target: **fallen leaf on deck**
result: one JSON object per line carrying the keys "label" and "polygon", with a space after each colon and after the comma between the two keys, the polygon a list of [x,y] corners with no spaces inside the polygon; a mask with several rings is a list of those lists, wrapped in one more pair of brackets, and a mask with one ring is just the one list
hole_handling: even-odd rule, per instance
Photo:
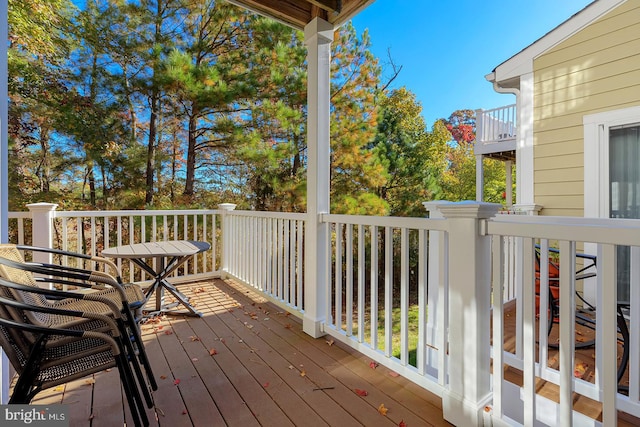
{"label": "fallen leaf on deck", "polygon": [[216,355],[217,354],[219,353],[213,348],[212,347],[209,351],[209,355],[212,356]]}
{"label": "fallen leaf on deck", "polygon": [[164,326],[163,325],[159,325],[157,328],[158,330],[162,330]]}
{"label": "fallen leaf on deck", "polygon": [[325,342],[330,346],[332,346],[334,344],[334,340],[332,339],[328,340]]}
{"label": "fallen leaf on deck", "polygon": [[95,417],[94,413],[93,415],[92,413],[88,418],[89,421],[93,420]]}
{"label": "fallen leaf on deck", "polygon": [[359,389],[355,388],[357,389],[354,389],[355,393],[360,396],[364,396],[363,397],[368,395],[368,392],[365,390]]}
{"label": "fallen leaf on deck", "polygon": [[185,410],[183,410],[182,413],[184,415],[186,415],[188,412]]}
{"label": "fallen leaf on deck", "polygon": [[170,330],[165,330],[164,333],[166,335],[171,335],[173,332]]}
{"label": "fallen leaf on deck", "polygon": [[398,427],[406,427],[406,424],[402,419],[398,425]]}
{"label": "fallen leaf on deck", "polygon": [[224,344],[225,343],[225,339],[224,338],[220,338],[219,341]]}
{"label": "fallen leaf on deck", "polygon": [[192,342],[199,341],[200,341],[200,338],[196,336],[190,336],[190,338]]}
{"label": "fallen leaf on deck", "polygon": [[379,364],[374,361],[372,361],[369,363],[369,367],[372,369],[376,369],[377,368]]}
{"label": "fallen leaf on deck", "polygon": [[267,382],[263,384],[263,387],[266,388],[269,386],[269,382]]}
{"label": "fallen leaf on deck", "polygon": [[205,289],[203,288],[198,288],[194,290],[194,293],[201,293],[205,292]]}
{"label": "fallen leaf on deck", "polygon": [[180,379],[175,379],[174,381],[174,385],[178,385],[180,383]]}
{"label": "fallen leaf on deck", "polygon": [[385,407],[383,403],[382,402],[378,408],[378,411],[381,415],[386,416],[387,412],[388,412],[388,408]]}
{"label": "fallen leaf on deck", "polygon": [[300,371],[300,375],[301,377],[305,377],[306,376],[306,372],[304,369]]}
{"label": "fallen leaf on deck", "polygon": [[575,366],[574,372],[574,376],[577,378],[582,378],[585,373],[587,368],[588,368],[588,365],[584,363],[577,363]]}
{"label": "fallen leaf on deck", "polygon": [[288,323],[283,326],[287,329],[291,329],[292,325],[291,327],[291,324]]}
{"label": "fallen leaf on deck", "polygon": [[390,370],[389,375],[392,377],[398,377],[400,376],[397,372],[391,371]]}
{"label": "fallen leaf on deck", "polygon": [[91,385],[95,384],[95,379],[91,378],[89,378],[85,380],[85,384],[87,385]]}
{"label": "fallen leaf on deck", "polygon": [[289,365],[288,367],[290,370],[294,369],[294,366],[293,365]]}
{"label": "fallen leaf on deck", "polygon": [[271,318],[268,317],[264,318],[264,321],[269,321],[270,319]]}
{"label": "fallen leaf on deck", "polygon": [[161,375],[160,378],[161,379],[163,380],[167,378],[165,375]]}
{"label": "fallen leaf on deck", "polygon": [[199,360],[197,359],[199,358],[192,358],[192,362],[193,360],[194,362]]}

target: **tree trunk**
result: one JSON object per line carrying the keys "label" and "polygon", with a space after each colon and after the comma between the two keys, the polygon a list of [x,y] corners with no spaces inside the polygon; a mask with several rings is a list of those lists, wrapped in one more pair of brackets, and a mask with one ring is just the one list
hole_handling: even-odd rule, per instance
{"label": "tree trunk", "polygon": [[155,157],[156,145],[157,110],[159,102],[157,92],[156,94],[155,88],[151,98],[151,109],[149,125],[148,150],[147,153],[146,178],[146,187],[145,204],[150,205],[153,203],[154,189]]}
{"label": "tree trunk", "polygon": [[198,111],[194,108],[189,119],[188,132],[188,147],[187,152],[186,175],[185,189],[184,190],[183,195],[188,196],[192,196],[194,193],[195,171],[196,161],[196,136]]}

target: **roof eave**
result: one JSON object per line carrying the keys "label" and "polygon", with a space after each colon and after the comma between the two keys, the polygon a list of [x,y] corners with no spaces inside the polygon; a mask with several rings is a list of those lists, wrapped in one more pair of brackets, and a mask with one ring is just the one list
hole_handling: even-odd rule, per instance
{"label": "roof eave", "polygon": [[594,0],[594,1],[536,41],[518,53],[497,66],[493,71],[493,81],[497,82],[501,87],[525,74],[533,72],[533,60],[573,35],[621,4],[628,0]]}

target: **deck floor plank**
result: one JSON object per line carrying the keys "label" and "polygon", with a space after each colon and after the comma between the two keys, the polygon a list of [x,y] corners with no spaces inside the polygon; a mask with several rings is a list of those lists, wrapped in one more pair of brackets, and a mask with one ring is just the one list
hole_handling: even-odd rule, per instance
{"label": "deck floor plank", "polygon": [[[194,425],[203,425],[216,419],[221,420],[221,416],[212,397],[203,383],[194,365],[196,357],[194,352],[200,356],[202,344],[191,339],[194,334],[188,324],[181,319],[176,321],[169,319],[170,329],[163,325],[163,329],[157,332],[159,342],[168,364],[171,368],[174,386],[179,391],[186,410],[188,416]],[[165,330],[171,330],[172,334],[166,334]]]}
{"label": "deck floor plank", "polygon": [[[314,357],[319,353],[313,343],[320,343],[330,351],[342,352],[337,346],[332,348],[327,344],[326,339],[315,340],[303,333],[299,320],[286,315],[281,311],[272,312],[272,307],[264,304],[255,304],[251,301],[260,297],[253,295],[251,299],[245,300],[246,304],[243,309],[234,311],[238,313],[238,323],[249,322],[253,326],[252,331],[261,337],[272,346],[276,354],[289,355],[289,362],[299,371],[304,370],[306,379],[314,381],[315,387],[320,388],[330,386],[335,388],[323,392],[348,412],[366,425],[398,425],[402,418],[395,420],[390,409],[386,417],[382,417],[378,411],[379,404],[384,403],[385,407],[396,406],[393,398],[389,396],[383,396],[376,391],[365,378],[356,377],[348,370],[335,369],[335,360],[330,358],[320,359]],[[366,397],[358,396],[355,392],[356,388],[367,391],[370,395]],[[287,327],[280,323],[285,318]],[[419,419],[420,424],[424,425],[424,419]],[[283,339],[283,335],[288,337],[288,340]]]}
{"label": "deck floor plank", "polygon": [[144,345],[158,385],[158,390],[153,392],[156,416],[158,425],[165,426],[187,427],[192,425],[178,388],[174,384],[174,380],[171,368],[168,364],[159,342],[158,336],[153,330],[153,326],[145,323],[142,327]]}
{"label": "deck floor plank", "polygon": [[92,405],[91,425],[94,427],[111,427],[117,425],[124,424],[124,412],[126,404],[124,403],[119,374],[118,369],[114,369],[97,373],[93,376],[95,381],[92,385],[86,384],[80,386],[85,388],[87,392],[93,391],[94,398]]}
{"label": "deck floor plank", "polygon": [[[294,426],[296,419],[304,420],[300,413],[307,417],[315,416],[288,386],[276,372],[275,363],[263,360],[260,355],[260,345],[255,345],[242,334],[238,334],[224,322],[223,318],[230,314],[221,313],[206,318],[204,322],[188,321],[194,323],[194,328],[205,329],[211,333],[215,332],[216,338],[210,339],[210,348],[216,350],[217,354],[210,356],[219,364],[221,369],[234,385],[258,421],[263,425],[271,423],[280,426]],[[244,364],[239,360],[237,355],[244,355],[249,362]]]}
{"label": "deck floor plank", "polygon": [[[302,332],[302,327],[298,320],[280,311],[274,315],[269,316],[272,321],[270,329],[282,337],[286,337],[299,351],[303,352],[317,364],[324,367],[334,376],[343,378],[345,386],[352,392],[356,389],[365,389],[370,393],[366,401],[373,402],[393,402],[394,410],[390,409],[386,416],[397,425],[402,421],[413,426],[417,422],[424,425],[424,420],[429,420],[429,425],[450,425],[442,417],[441,399],[416,385],[409,390],[406,379],[391,376],[391,371],[383,367],[378,367],[378,375],[373,375],[369,364],[370,360],[360,353],[354,353],[337,341],[331,342],[330,338],[316,340],[312,339],[306,339],[307,335]],[[284,329],[294,328],[295,334],[285,334]],[[253,294],[251,300],[260,300],[260,296]],[[386,408],[391,404],[385,403]]]}
{"label": "deck floor plank", "polygon": [[[248,369],[252,370],[261,384],[269,386],[264,388],[272,394],[282,406],[293,422],[298,425],[302,422],[309,424],[324,425],[334,417],[340,420],[345,425],[358,425],[355,419],[350,419],[348,413],[337,407],[325,414],[324,410],[333,405],[330,398],[319,390],[313,391],[320,386],[313,382],[312,375],[313,367],[311,361],[306,364],[298,363],[290,356],[297,351],[294,347],[280,348],[274,347],[279,337],[267,333],[260,320],[254,320],[244,314],[242,309],[236,309],[235,313],[239,313],[240,319],[230,312],[226,315],[218,315],[221,321],[240,338],[246,347],[237,350],[248,352],[249,360],[254,362],[247,365]],[[237,345],[235,342],[228,345]]]}

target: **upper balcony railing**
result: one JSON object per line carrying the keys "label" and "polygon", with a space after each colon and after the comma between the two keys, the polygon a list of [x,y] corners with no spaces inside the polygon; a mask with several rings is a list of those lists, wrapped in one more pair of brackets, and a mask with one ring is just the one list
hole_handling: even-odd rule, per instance
{"label": "upper balcony railing", "polygon": [[474,150],[476,155],[481,154],[508,153],[516,150],[517,114],[516,104],[489,110],[476,110],[476,142]]}

